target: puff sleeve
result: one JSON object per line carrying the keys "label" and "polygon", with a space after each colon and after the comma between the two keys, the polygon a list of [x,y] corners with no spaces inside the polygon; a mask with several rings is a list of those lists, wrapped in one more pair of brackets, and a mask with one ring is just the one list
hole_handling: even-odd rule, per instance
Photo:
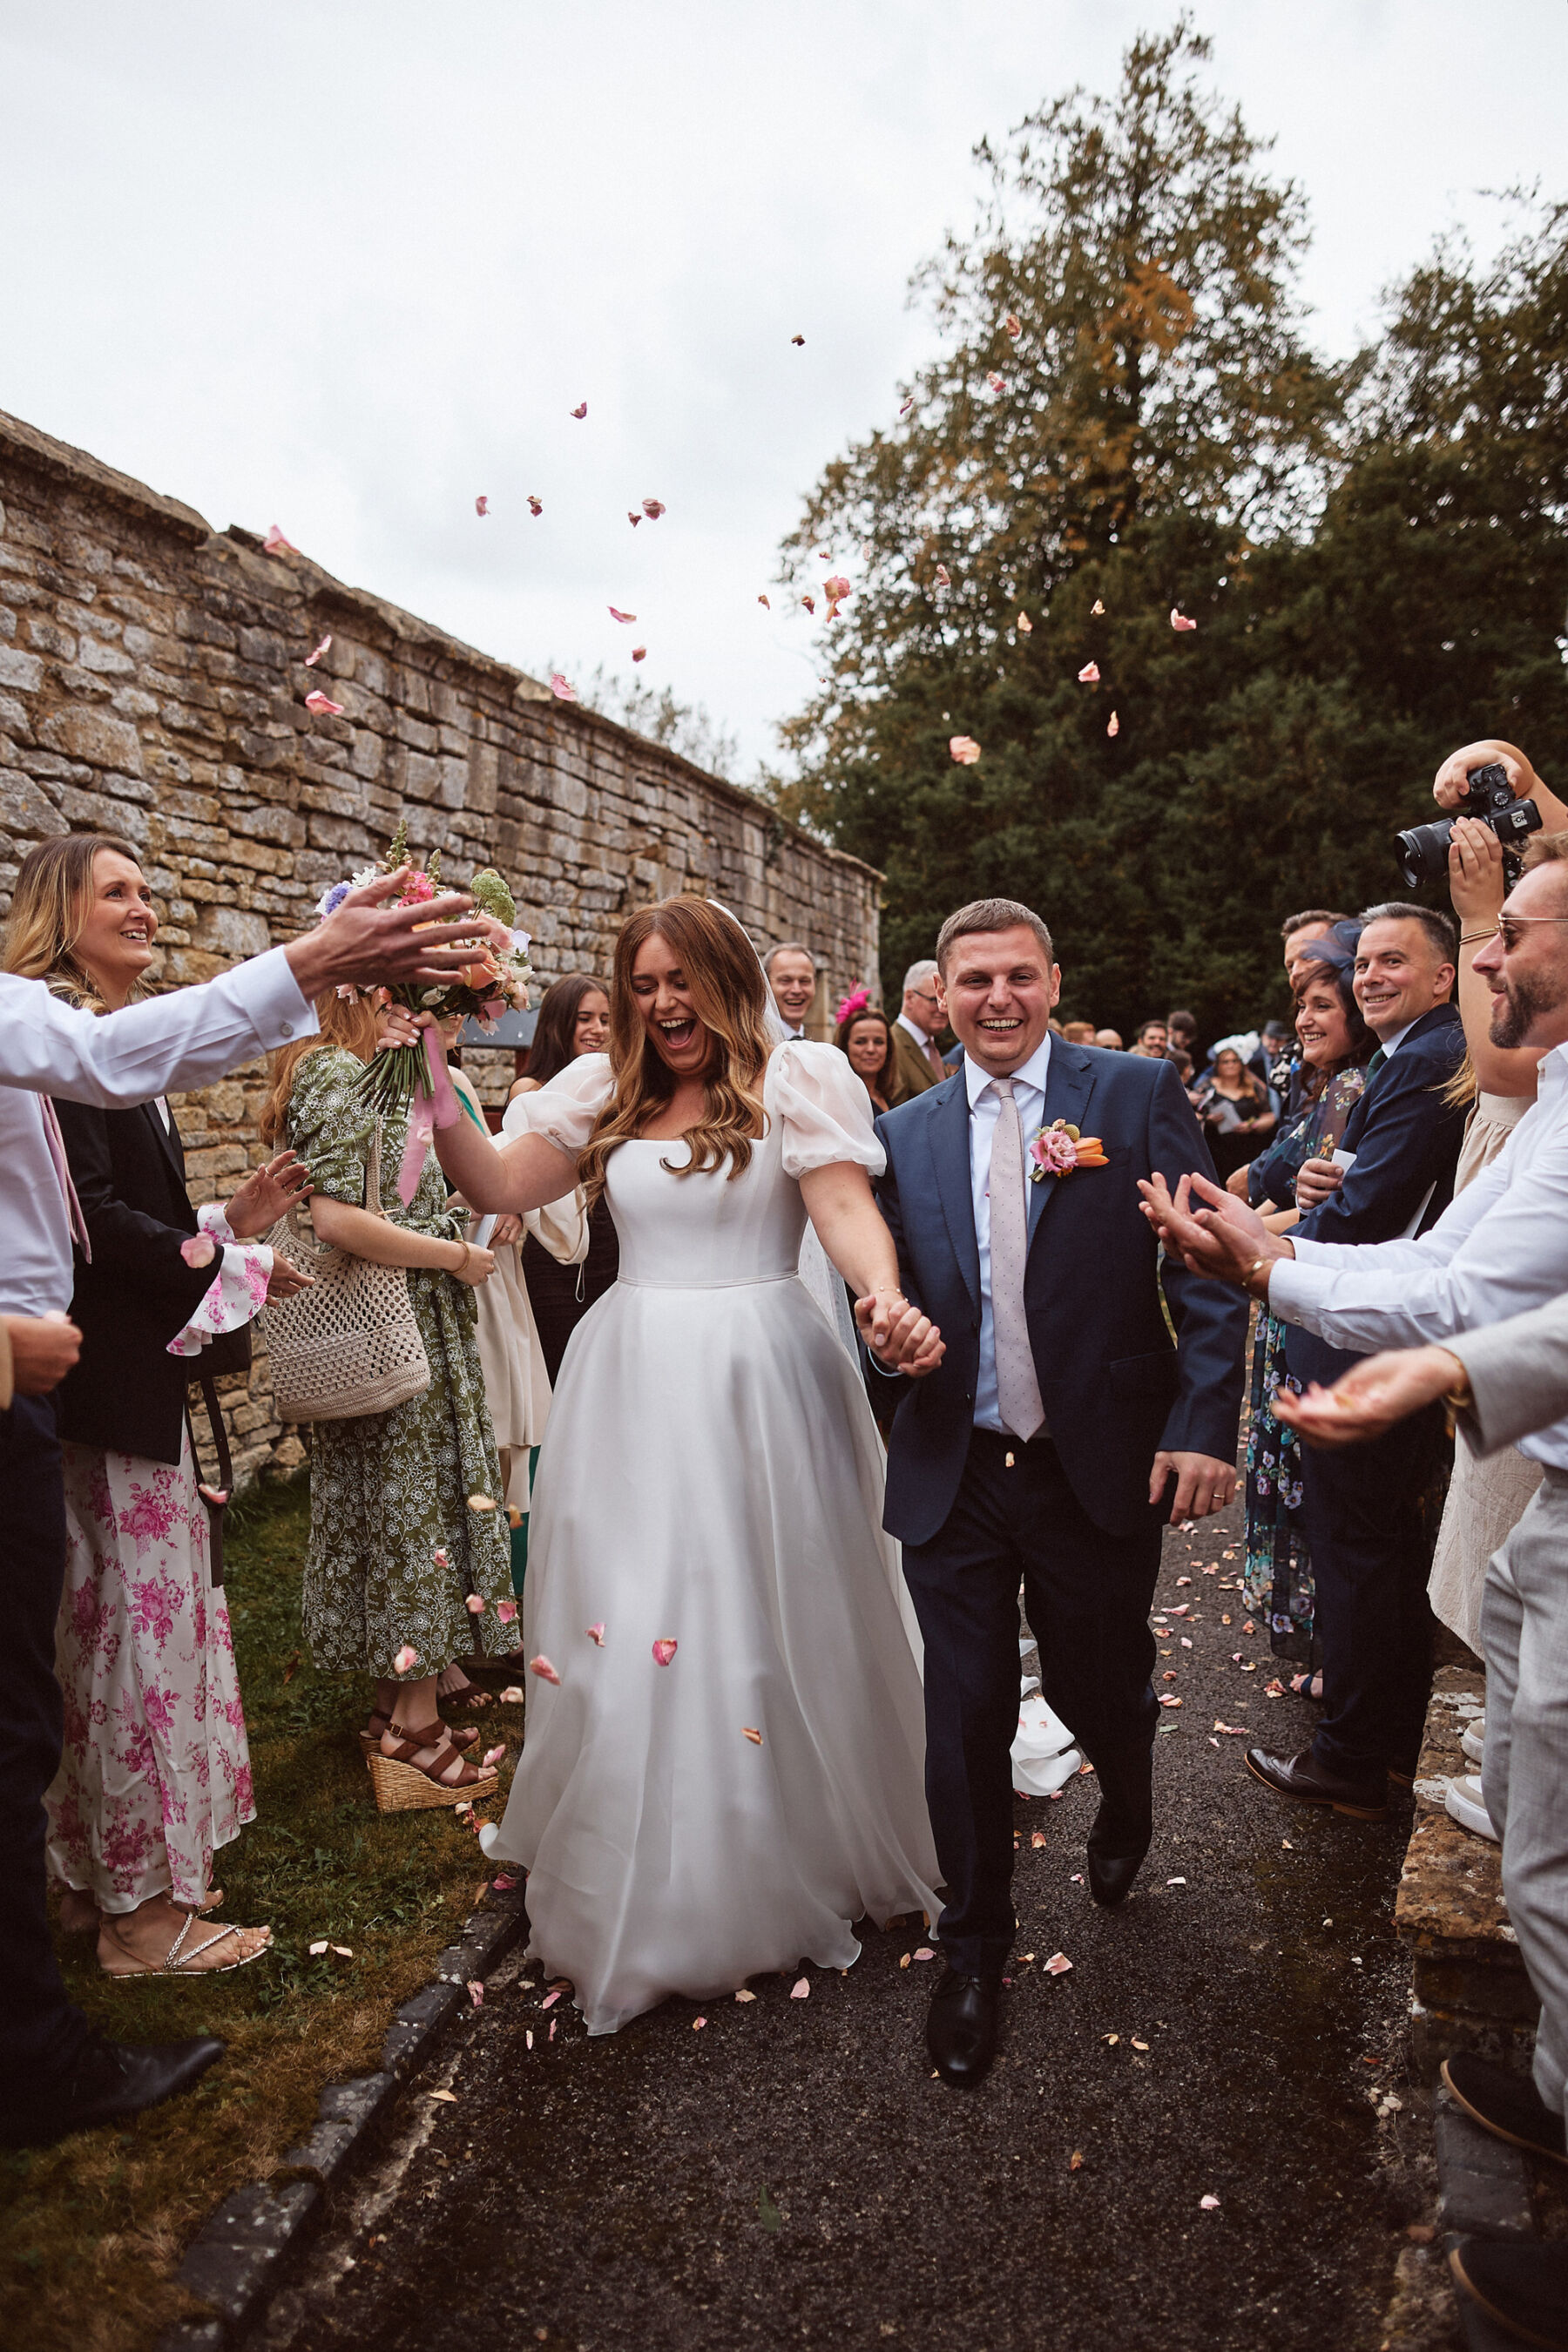
{"label": "puff sleeve", "polygon": [[541,1136],[574,1160],[584,1148],[596,1118],[613,1089],[608,1055],[597,1054],[579,1056],[542,1087],[514,1098],[508,1106],[502,1120],[502,1134],[512,1139],[528,1135]]}
{"label": "puff sleeve", "polygon": [[887,1157],[874,1132],[870,1097],[843,1055],[831,1045],[794,1039],[777,1049],[770,1061],[764,1087],[764,1106],[769,1115],[781,1120],[783,1167],[792,1180],[827,1165],[854,1162],[873,1177],[882,1173]]}

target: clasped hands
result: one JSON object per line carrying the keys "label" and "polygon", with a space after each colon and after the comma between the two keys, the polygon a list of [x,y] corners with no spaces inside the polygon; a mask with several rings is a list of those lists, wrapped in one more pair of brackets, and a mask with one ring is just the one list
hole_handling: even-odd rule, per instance
{"label": "clasped hands", "polygon": [[946,1349],[938,1328],[898,1290],[882,1290],[856,1300],[854,1310],[857,1326],[868,1347],[886,1370],[913,1378],[921,1378],[937,1369]]}
{"label": "clasped hands", "polygon": [[1183,1175],[1173,1196],[1162,1173],[1156,1171],[1150,1180],[1139,1180],[1143,1212],[1166,1248],[1194,1274],[1250,1288],[1255,1269],[1265,1268],[1276,1259],[1295,1255],[1289,1239],[1272,1234],[1250,1205],[1200,1174]]}

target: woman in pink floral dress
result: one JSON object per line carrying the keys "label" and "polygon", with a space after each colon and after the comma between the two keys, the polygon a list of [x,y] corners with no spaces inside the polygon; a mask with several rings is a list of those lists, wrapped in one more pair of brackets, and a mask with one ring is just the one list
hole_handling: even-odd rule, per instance
{"label": "woman in pink floral dress", "polygon": [[[178,1131],[163,1100],[121,1112],[56,1104],[67,1166],[80,1206],[73,1318],[84,1331],[80,1360],[58,1391],[66,1493],[68,1562],[56,1644],[64,1706],[62,1763],[47,1796],[50,1865],[65,1889],[63,1924],[97,1932],[100,1962],[108,1974],[196,1973],[240,1966],[265,1951],[270,1932],[206,1920],[213,1854],[255,1816],[250,1769],[225,1595],[213,1582],[207,1510],[200,1494],[185,1417],[186,1385],[211,1339],[249,1322],[273,1284],[293,1287],[302,1278],[242,1237],[268,1230],[304,1182],[304,1171],[279,1160],[247,1180],[226,1207],[190,1211]],[[126,844],[81,835],[47,844],[23,861],[7,929],[9,956],[82,1001],[110,1011],[126,1003],[150,960],[156,922],[149,889]]]}

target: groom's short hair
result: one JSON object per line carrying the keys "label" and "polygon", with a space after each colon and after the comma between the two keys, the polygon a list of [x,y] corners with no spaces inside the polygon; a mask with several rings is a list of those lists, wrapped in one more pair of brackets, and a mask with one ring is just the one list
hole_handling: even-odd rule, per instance
{"label": "groom's short hair", "polygon": [[989,898],[970,903],[949,917],[942,925],[937,940],[936,954],[938,968],[945,974],[949,955],[955,943],[964,936],[1002,931],[1017,927],[1027,928],[1035,934],[1044,951],[1047,966],[1054,962],[1054,951],[1048,928],[1034,911],[1020,902],[1004,898]]}

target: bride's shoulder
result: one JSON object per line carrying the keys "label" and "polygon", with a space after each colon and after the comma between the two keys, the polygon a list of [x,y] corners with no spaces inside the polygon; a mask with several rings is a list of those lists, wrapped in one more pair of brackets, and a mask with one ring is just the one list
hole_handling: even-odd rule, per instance
{"label": "bride's shoulder", "polygon": [[503,1117],[503,1132],[510,1138],[540,1133],[566,1151],[580,1151],[585,1143],[594,1119],[613,1090],[613,1076],[607,1054],[583,1055],[534,1090],[511,1097]]}

